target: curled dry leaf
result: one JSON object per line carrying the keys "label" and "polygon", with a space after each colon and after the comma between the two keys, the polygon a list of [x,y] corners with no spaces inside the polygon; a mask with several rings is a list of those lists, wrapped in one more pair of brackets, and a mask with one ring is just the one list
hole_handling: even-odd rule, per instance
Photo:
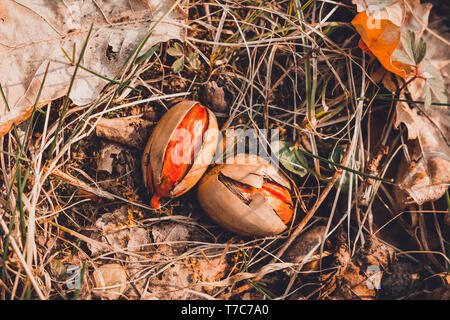
{"label": "curled dry leaf", "polygon": [[161,270],[157,277],[151,277],[149,283],[145,297],[147,299],[175,299],[186,299],[189,295],[184,289],[189,286],[191,273],[182,260],[176,260],[177,256],[187,249],[187,242],[190,236],[190,231],[188,227],[182,224],[174,223],[163,223],[152,226],[151,233],[156,249],[155,253],[150,257],[156,261],[166,262],[173,259],[174,261],[165,270]]}
{"label": "curled dry leaf", "polygon": [[[0,30],[0,72],[2,76],[1,83],[11,110],[7,111],[4,101],[0,98],[0,136],[6,134],[14,123],[17,124],[27,119],[34,104],[48,61],[50,66],[40,101],[44,103],[66,95],[74,70],[74,66],[65,55],[62,48],[66,51],[73,61],[77,61],[87,36],[90,25],[95,23],[81,65],[86,68],[108,78],[112,79],[157,19],[167,12],[174,2],[157,0],[75,1],[53,1],[3,0],[0,4],[0,16],[2,23]],[[156,43],[176,39],[182,40],[183,25],[185,16],[181,9],[176,8],[154,30],[142,49],[142,55]],[[93,74],[80,69],[69,96],[76,105],[86,104],[93,101],[108,82]]]}
{"label": "curled dry leaf", "polygon": [[[405,192],[418,204],[423,204],[424,202],[436,200],[442,197],[447,189],[450,182],[450,147],[449,143],[450,137],[450,109],[445,106],[431,106],[428,110],[424,111],[416,109],[411,109],[405,102],[397,103],[395,127],[399,127],[400,123],[404,123],[408,130],[408,138],[417,140],[411,152],[411,164],[404,160],[401,165],[397,179],[398,187]],[[400,203],[405,203],[404,194],[401,192],[396,195]]]}
{"label": "curled dry leaf", "polygon": [[[113,250],[107,247],[101,246],[94,244],[87,244],[91,252],[91,256],[96,257],[107,252],[117,250],[116,254],[122,261],[126,261],[127,271],[129,276],[133,281],[136,276],[143,269],[142,262],[143,258],[150,245],[151,241],[149,231],[142,227],[138,227],[126,205],[121,207],[112,213],[103,214],[96,222],[94,226],[98,229],[90,235],[93,239],[97,239],[103,243],[112,246]],[[141,279],[133,282],[135,286],[140,292],[145,285],[145,279]]]}
{"label": "curled dry leaf", "polygon": [[352,0],[352,4],[353,3],[357,6],[357,10],[358,12],[367,11],[368,14],[372,14],[376,12],[392,5],[397,2],[399,1],[397,0]]}
{"label": "curled dry leaf", "polygon": [[112,300],[117,299],[122,295],[126,288],[127,275],[124,269],[121,265],[117,264],[105,264],[96,269],[93,274],[94,279],[95,283],[94,294],[99,295],[100,297]]}
{"label": "curled dry leaf", "polygon": [[158,244],[157,251],[164,254],[166,253],[170,255],[171,253],[179,254],[187,249],[187,245],[186,241],[190,240],[191,231],[186,225],[177,223],[164,223],[158,225],[152,226],[151,232],[153,239],[154,243]]}

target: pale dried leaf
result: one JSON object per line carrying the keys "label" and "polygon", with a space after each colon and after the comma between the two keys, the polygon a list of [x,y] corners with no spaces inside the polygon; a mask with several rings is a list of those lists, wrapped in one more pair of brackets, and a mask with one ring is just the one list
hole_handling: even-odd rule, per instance
{"label": "pale dried leaf", "polygon": [[389,6],[399,1],[397,0],[381,0],[383,1],[375,0],[352,0],[352,1],[357,7],[357,11],[359,12],[364,11],[368,11],[369,14],[372,14]]}
{"label": "pale dried leaf", "polygon": [[[211,282],[219,281],[223,277],[228,266],[225,258],[220,256],[219,257],[206,259],[202,258],[198,260],[198,274],[199,272],[198,281]],[[204,289],[209,290],[213,288],[211,288],[207,287]]]}
{"label": "pale dried leaf", "polygon": [[105,264],[95,270],[93,274],[94,279],[96,288],[94,288],[94,293],[100,297],[112,300],[117,299],[122,295],[126,288],[127,275],[125,271],[121,265],[117,264]]}
{"label": "pale dried leaf", "polygon": [[[357,7],[357,12],[365,11],[375,19],[387,19],[406,30],[411,30],[419,34],[419,37],[424,29],[423,25],[428,25],[428,18],[433,4],[427,3],[420,3],[420,0],[385,0],[380,1],[374,0],[351,0]],[[410,9],[404,4],[404,1],[408,1],[408,4],[414,12],[414,16],[413,14],[406,12]],[[416,17],[422,21],[417,21]]]}
{"label": "pale dried leaf", "polygon": [[189,295],[186,289],[191,283],[192,274],[183,261],[178,261],[171,264],[171,266],[164,271],[158,278],[154,277],[150,280],[145,297],[147,299],[176,300],[181,300],[194,298]]}
{"label": "pale dried leaf", "polygon": [[[2,76],[1,82],[11,111],[8,112],[4,102],[0,98],[0,137],[10,130],[13,123],[17,124],[28,118],[35,101],[44,73],[46,65],[50,61],[50,67],[40,101],[46,103],[65,95],[75,68],[68,60],[61,49],[62,47],[70,56],[76,47],[75,60],[77,60],[91,24],[95,24],[81,65],[105,77],[113,78],[117,72],[156,20],[163,15],[174,2],[167,0],[116,0],[90,1],[4,0],[0,3],[0,13],[2,24],[0,31],[0,72]],[[79,70],[69,98],[76,104],[81,105],[89,103],[96,99],[103,88],[109,82],[83,70]],[[156,43],[176,39],[183,40],[183,31],[184,13],[176,7],[154,31],[142,50],[142,54]]]}
{"label": "pale dried leaf", "polygon": [[181,252],[186,250],[186,241],[188,241],[190,237],[191,230],[185,225],[177,223],[163,223],[163,224],[152,226],[151,232],[154,242],[158,244],[158,252],[171,254],[173,252]]}
{"label": "pale dried leaf", "polygon": [[401,163],[401,169],[397,178],[398,187],[402,190],[406,191],[413,200],[419,204],[423,204],[424,202],[436,200],[443,196],[450,182],[450,148],[449,144],[450,134],[450,110],[445,106],[432,106],[426,111],[419,111],[416,109],[411,109],[406,103],[402,102],[397,105],[395,126],[398,127],[402,122],[407,126],[409,139],[417,139],[418,143],[414,147],[412,151],[412,163]]}

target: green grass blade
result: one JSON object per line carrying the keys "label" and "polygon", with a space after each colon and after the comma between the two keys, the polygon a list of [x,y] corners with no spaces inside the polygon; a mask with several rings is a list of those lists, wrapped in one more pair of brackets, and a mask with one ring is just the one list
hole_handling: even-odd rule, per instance
{"label": "green grass blade", "polygon": [[79,295],[82,287],[85,275],[86,267],[86,261],[84,261],[82,269],[80,273],[80,283],[76,290],[74,294],[74,300],[78,300],[79,299]]}
{"label": "green grass blade", "polygon": [[55,150],[58,136],[62,126],[62,122],[64,118],[66,111],[68,107],[70,94],[71,91],[79,68],[85,52],[87,45],[88,42],[93,29],[93,24],[91,24],[87,37],[83,45],[78,61],[77,61],[73,75],[72,75],[68,90],[65,98],[64,103],[58,123],[58,125],[54,135],[54,139],[50,148],[49,154],[49,158],[52,158],[54,150]]}
{"label": "green grass blade", "polygon": [[347,171],[351,172],[364,177],[384,182],[390,184],[394,184],[391,180],[374,176],[346,167],[333,161],[327,159],[320,156],[315,155],[307,151],[297,148],[298,151],[310,157],[315,158],[319,160],[327,163],[344,170]]}

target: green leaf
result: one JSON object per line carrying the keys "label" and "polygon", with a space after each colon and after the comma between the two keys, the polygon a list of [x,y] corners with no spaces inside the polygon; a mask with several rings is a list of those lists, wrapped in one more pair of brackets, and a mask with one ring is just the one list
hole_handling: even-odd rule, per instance
{"label": "green leaf", "polygon": [[167,51],[167,52],[170,56],[179,57],[180,57],[184,55],[184,51],[182,46],[178,43],[176,43],[175,42],[174,47],[170,47]]}
{"label": "green leaf", "polygon": [[401,38],[401,42],[404,49],[406,53],[406,55],[399,50],[394,50],[393,56],[397,61],[408,64],[417,66],[424,58],[426,53],[426,44],[421,37],[417,42],[416,37],[414,32],[409,30],[402,33]]}
{"label": "green leaf", "polygon": [[80,274],[79,287],[77,287],[77,288],[74,295],[74,300],[78,300],[80,294],[81,288],[83,284],[84,276],[85,278],[86,266],[87,266],[86,261],[84,261],[82,269]]}
{"label": "green leaf", "polygon": [[182,58],[177,59],[171,66],[174,72],[174,73],[178,73],[182,71],[184,67],[184,57],[180,57]]}
{"label": "green leaf", "polygon": [[[343,157],[346,151],[346,148],[340,145],[337,145],[334,149],[329,159],[330,160],[336,163],[341,163]],[[341,176],[341,179],[343,179],[341,186],[341,190],[344,192],[348,192],[350,183],[350,177],[351,173],[347,171],[344,171]],[[354,160],[355,166],[351,163],[349,165],[350,168],[356,168],[358,171],[361,165],[359,159],[359,153],[357,152],[356,151]],[[353,173],[353,186],[355,186],[357,175]],[[337,169],[334,165],[329,165],[330,169]],[[337,187],[340,184],[339,179],[336,182],[335,186]]]}
{"label": "green leaf", "polygon": [[[426,79],[426,83],[440,103],[447,103],[447,98],[444,80],[439,69],[435,67],[426,59],[423,62],[423,71],[424,69],[423,75]],[[431,105],[431,99],[430,102]]]}
{"label": "green leaf", "polygon": [[271,143],[271,149],[273,153],[279,160],[284,167],[288,170],[302,177],[306,175],[307,171],[305,168],[307,161],[305,157],[300,153],[298,158],[295,153],[295,146],[292,146],[289,142],[277,140]]}
{"label": "green leaf", "polygon": [[[397,61],[405,63],[412,65],[415,65],[414,53],[415,43],[415,36],[414,32],[408,30],[408,31],[402,33],[401,36],[401,42],[405,51],[407,55],[407,58],[403,57]],[[399,53],[397,49],[394,53],[396,53],[396,58]]]}
{"label": "green leaf", "polygon": [[200,67],[200,62],[198,53],[191,53],[190,55],[189,53],[188,59],[189,63],[193,69],[198,70]]}
{"label": "green leaf", "polygon": [[425,42],[424,42],[422,38],[420,38],[418,42],[416,44],[414,50],[414,58],[417,66],[425,57],[427,47]]}
{"label": "green leaf", "polygon": [[409,54],[406,53],[399,49],[397,49],[393,52],[392,56],[392,60],[394,60],[404,64],[411,65],[415,65],[414,59],[410,57]]}
{"label": "green leaf", "polygon": [[140,56],[135,60],[135,63],[138,64],[144,61],[155,53],[159,48],[159,46],[154,46],[147,51],[147,52]]}

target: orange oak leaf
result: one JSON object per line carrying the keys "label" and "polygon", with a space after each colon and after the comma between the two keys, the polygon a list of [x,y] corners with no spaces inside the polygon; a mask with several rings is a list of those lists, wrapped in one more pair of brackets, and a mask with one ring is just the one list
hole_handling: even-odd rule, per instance
{"label": "orange oak leaf", "polygon": [[367,54],[372,57],[375,57],[368,47],[367,46],[361,38],[358,43],[359,48],[365,52]]}
{"label": "orange oak leaf", "polygon": [[[409,59],[413,56],[418,57],[420,50],[413,50],[418,48],[415,41],[406,41],[404,40],[420,39],[427,25],[432,4],[428,3],[421,3],[420,0],[385,0],[381,1],[367,0],[352,0],[357,6],[358,13],[355,17],[352,22],[356,30],[361,36],[359,47],[366,52],[370,51],[380,62],[385,69],[397,75],[406,80],[417,75],[417,69],[418,65],[422,59]],[[406,37],[411,33],[415,37]]]}
{"label": "orange oak leaf", "polygon": [[367,48],[380,62],[386,69],[396,74],[405,79],[407,75],[403,67],[403,64],[392,59],[392,55],[399,44],[401,36],[401,26],[398,25],[387,19],[379,19],[374,16],[367,15],[366,11],[362,11],[351,21],[356,30],[360,35],[362,40]]}

